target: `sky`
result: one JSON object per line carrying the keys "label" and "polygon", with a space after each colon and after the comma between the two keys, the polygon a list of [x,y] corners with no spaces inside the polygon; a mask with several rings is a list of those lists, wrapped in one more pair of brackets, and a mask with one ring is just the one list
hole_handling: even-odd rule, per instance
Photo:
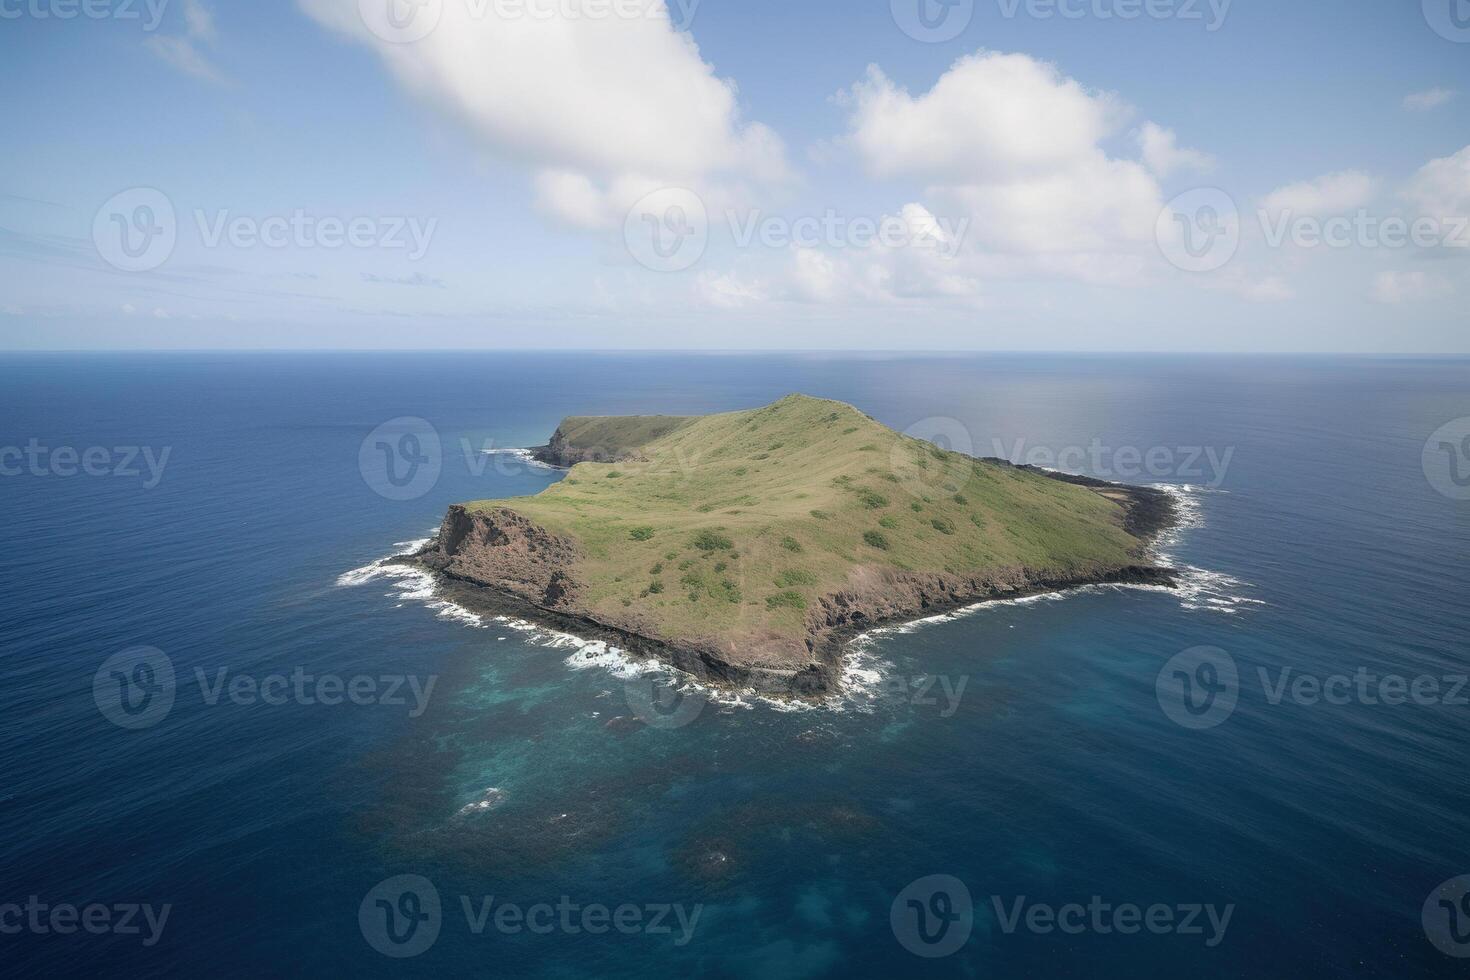
{"label": "sky", "polygon": [[1469,353],[1470,332],[1470,0],[340,0],[0,0],[0,302],[0,349],[815,349]]}

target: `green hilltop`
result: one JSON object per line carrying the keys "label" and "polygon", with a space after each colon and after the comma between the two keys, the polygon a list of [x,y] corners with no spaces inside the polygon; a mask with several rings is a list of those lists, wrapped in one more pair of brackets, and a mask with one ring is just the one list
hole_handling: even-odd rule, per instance
{"label": "green hilltop", "polygon": [[700,417],[573,418],[564,422],[551,446],[564,455],[613,461],[577,463],[563,480],[534,497],[478,501],[463,506],[471,516],[510,511],[575,546],[576,557],[562,571],[577,587],[575,614],[673,646],[693,639],[707,647],[737,651],[752,663],[790,659],[798,649],[813,650],[813,630],[837,624],[814,610],[837,593],[872,591],[873,581],[908,581],[927,574],[962,583],[1023,573],[1027,582],[1083,581],[1138,564],[1144,541],[1124,528],[1129,499],[1106,488],[1080,486],[999,461],[974,459],[895,432],[847,404],[794,394],[764,408]]}

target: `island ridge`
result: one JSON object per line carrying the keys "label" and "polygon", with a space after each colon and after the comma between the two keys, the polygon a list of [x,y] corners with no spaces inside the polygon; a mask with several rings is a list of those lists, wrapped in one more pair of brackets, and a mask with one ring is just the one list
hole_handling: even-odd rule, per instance
{"label": "island ridge", "polygon": [[795,394],[763,408],[701,417],[567,418],[537,458],[571,468],[566,478],[536,496],[465,503],[451,508],[433,542],[411,560],[441,573],[459,600],[613,643],[636,656],[654,657],[708,682],[797,697],[822,695],[838,684],[845,641],[861,630],[983,601],[1100,582],[1172,584],[1173,573],[1150,562],[1147,545],[1174,518],[1168,496],[1157,490],[1059,475],[951,452],[897,433],[847,404]]}

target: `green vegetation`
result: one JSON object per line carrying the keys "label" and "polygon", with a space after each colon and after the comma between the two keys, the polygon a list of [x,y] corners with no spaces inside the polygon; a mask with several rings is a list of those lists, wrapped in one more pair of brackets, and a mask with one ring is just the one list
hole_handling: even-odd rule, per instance
{"label": "green vegetation", "polygon": [[692,541],[693,546],[701,551],[708,552],[723,550],[731,550],[734,546],[734,542],[724,535],[711,530],[704,530],[695,535]]}
{"label": "green vegetation", "polygon": [[662,638],[715,637],[735,643],[754,637],[803,638],[807,613],[824,597],[848,586],[862,566],[908,572],[970,573],[1003,568],[1062,574],[1130,564],[1140,542],[1122,529],[1123,507],[1099,493],[1000,464],[944,451],[894,432],[846,404],[794,395],[764,408],[698,418],[567,419],[558,431],[568,450],[603,447],[637,454],[608,463],[579,463],[564,480],[535,497],[475,502],[468,509],[510,508],[553,533],[575,539],[580,557],[567,573],[580,585],[579,602],[588,612]]}

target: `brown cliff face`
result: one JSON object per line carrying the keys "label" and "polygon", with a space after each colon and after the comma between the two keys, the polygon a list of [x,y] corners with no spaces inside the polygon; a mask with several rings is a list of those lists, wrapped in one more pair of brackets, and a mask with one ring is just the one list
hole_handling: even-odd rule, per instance
{"label": "brown cliff face", "polygon": [[542,609],[577,612],[580,588],[569,572],[579,553],[575,541],[552,534],[511,510],[501,509],[473,514],[458,504],[449,509],[438,536],[416,560],[446,575],[514,596]]}
{"label": "brown cliff face", "polygon": [[425,566],[456,582],[476,587],[454,597],[470,605],[525,617],[589,638],[604,639],[637,656],[656,659],[711,683],[787,696],[816,696],[833,688],[839,660],[821,662],[800,644],[779,645],[774,638],[754,638],[747,649],[703,637],[681,638],[677,643],[656,639],[634,613],[624,616],[595,614],[583,604],[584,587],[576,580],[576,563],[580,552],[575,540],[553,534],[508,508],[471,512],[460,504],[450,508],[435,539],[421,552],[405,560]]}

